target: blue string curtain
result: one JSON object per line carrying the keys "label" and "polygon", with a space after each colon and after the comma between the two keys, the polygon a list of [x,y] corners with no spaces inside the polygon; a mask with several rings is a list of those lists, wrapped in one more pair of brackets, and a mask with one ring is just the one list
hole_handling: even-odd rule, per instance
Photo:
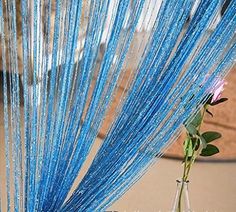
{"label": "blue string curtain", "polygon": [[[194,0],[163,1],[139,0],[22,0],[4,1],[0,0],[1,58],[1,68],[3,76],[5,143],[0,144],[5,147],[5,173],[1,173],[1,206],[3,211],[103,211],[128,190],[163,153],[166,148],[177,138],[181,131],[183,124],[187,124],[188,117],[199,109],[207,100],[210,92],[221,78],[225,77],[234,64],[236,57],[236,1],[232,0],[220,20],[216,22],[224,2],[220,0],[202,0],[194,6]],[[98,142],[97,137],[122,84],[123,89],[106,133],[96,154],[86,173],[77,185],[73,186],[94,144]],[[141,31],[145,23],[151,30]],[[149,13],[149,22],[144,18]],[[196,8],[193,14],[192,7]]]}

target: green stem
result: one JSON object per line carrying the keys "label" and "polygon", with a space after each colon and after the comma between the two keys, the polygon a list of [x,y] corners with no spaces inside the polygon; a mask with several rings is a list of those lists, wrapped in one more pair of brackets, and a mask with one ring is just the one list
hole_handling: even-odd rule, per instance
{"label": "green stem", "polygon": [[[184,163],[184,169],[182,179],[180,192],[178,202],[178,212],[181,212],[182,204],[182,197],[183,193],[184,183],[187,182],[190,171],[191,168],[198,154],[198,153],[195,152],[198,150],[195,150],[199,142],[200,142],[199,139],[195,142],[193,149],[194,152],[193,153],[190,159],[190,161],[188,161],[189,153],[189,148],[188,147],[185,154]],[[200,125],[199,126],[198,130],[199,132],[203,121],[203,120],[207,107],[205,104],[203,111]],[[190,135],[188,133],[188,138],[189,136],[187,147],[190,145],[191,139]]]}
{"label": "green stem", "polygon": [[[184,165],[184,170],[182,178],[181,187],[179,196],[178,205],[178,212],[181,212],[182,194],[183,194],[184,182],[186,181],[187,177],[186,173],[187,169],[188,155],[189,151],[188,153],[188,149],[187,152],[186,151],[184,162],[185,160]],[[191,141],[189,138],[187,146],[189,147]]]}

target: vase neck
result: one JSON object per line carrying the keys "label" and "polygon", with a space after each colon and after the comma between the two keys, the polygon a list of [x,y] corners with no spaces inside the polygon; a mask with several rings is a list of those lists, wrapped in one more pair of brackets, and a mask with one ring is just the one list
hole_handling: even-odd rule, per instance
{"label": "vase neck", "polygon": [[[191,212],[190,205],[189,196],[189,192],[188,187],[189,183],[188,179],[187,181],[181,180],[176,180],[177,184],[176,193],[175,195],[174,202],[171,212]],[[181,208],[180,206],[181,204]]]}

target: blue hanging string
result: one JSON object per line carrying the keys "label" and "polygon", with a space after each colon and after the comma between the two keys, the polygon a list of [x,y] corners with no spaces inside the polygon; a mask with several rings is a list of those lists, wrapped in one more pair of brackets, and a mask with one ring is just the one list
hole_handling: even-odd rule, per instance
{"label": "blue hanging string", "polygon": [[[236,56],[235,34],[236,30],[236,2],[232,1],[214,31],[210,32],[209,27],[213,25],[216,17],[222,6],[223,0],[201,0],[195,13],[191,20],[187,21],[194,4],[193,0],[170,1],[162,0],[159,12],[152,9],[149,0],[120,0],[109,1],[91,0],[87,1],[79,0],[64,1],[60,0],[9,1],[0,1],[0,15],[4,102],[5,147],[6,169],[6,193],[1,190],[1,201],[4,194],[7,198],[6,208],[2,203],[0,207],[5,211],[87,211],[103,211],[124,194],[148,169],[163,153],[168,146],[176,140],[184,124],[188,122],[188,117],[193,114],[206,102],[210,91],[216,86],[219,76],[224,78],[235,62]],[[88,157],[101,127],[116,96],[116,92],[126,74],[129,74],[129,81],[117,108],[117,113],[92,163],[84,176],[70,196],[70,192]],[[147,5],[152,12],[153,28],[145,42],[142,36],[143,47],[136,47],[135,38],[138,24]],[[128,73],[127,67],[133,54],[142,56],[135,61],[137,68]],[[23,85],[23,105],[20,104],[20,78]],[[21,69],[18,57],[21,46],[23,58]],[[105,52],[100,56],[101,45]],[[16,11],[19,3],[21,11]],[[16,25],[21,18],[21,26]],[[18,41],[18,36],[22,41],[22,45]]]}
{"label": "blue hanging string", "polygon": [[[4,30],[2,31],[1,40],[2,55],[3,71],[3,80],[4,100],[4,115],[5,139],[5,148],[6,168],[6,180],[7,200],[7,211],[10,211],[11,202],[10,195],[10,169],[11,171],[10,164],[10,142],[9,135],[10,137],[9,130],[9,126],[8,105],[8,97],[7,95],[8,91],[7,82],[6,63],[6,56],[5,35]],[[1,25],[1,29],[4,29],[3,10],[3,6],[1,1],[0,3],[0,9]]]}
{"label": "blue hanging string", "polygon": [[[104,163],[104,158],[96,164],[95,167],[99,167],[99,171],[102,173],[98,173],[98,169],[92,168],[93,164],[90,168],[91,172],[89,171],[87,174],[88,177],[95,176],[98,178],[98,176],[103,176],[103,180],[99,179],[96,181],[93,179],[89,180],[85,177],[81,184],[83,185],[83,181],[84,182],[84,186],[88,189],[84,190],[82,186],[78,189],[78,195],[73,195],[75,196],[84,198],[85,194],[91,199],[92,193],[95,190],[100,191],[100,193],[105,192],[95,186],[102,185],[104,186],[106,181],[107,185],[111,185],[112,184],[106,177],[104,178],[105,173],[107,173],[107,175],[112,176],[112,170],[116,170],[113,172],[117,174],[119,173],[117,167],[114,167],[114,163],[117,164],[119,163],[117,161],[113,162],[115,160],[111,158],[106,159],[110,161],[108,163]],[[121,144],[120,135],[119,133],[119,142],[116,140],[110,141],[115,143],[112,147],[112,144],[109,149],[106,145],[106,149],[107,151],[106,153],[104,157],[105,157],[114,153],[114,157],[118,159],[121,158],[125,161],[129,161],[129,159],[124,159],[125,155],[126,155],[125,152],[122,152],[122,153],[118,155],[115,149],[115,145],[117,147],[117,151],[123,151],[128,151],[128,147],[122,148]],[[79,202],[78,207],[82,208],[83,201],[81,199],[77,201]],[[71,206],[71,207],[75,208],[76,203],[76,199],[74,202],[69,202]],[[228,20],[232,20],[227,18],[230,18],[226,16],[225,17],[222,21],[224,21],[222,24]],[[134,142],[135,147],[134,145],[131,149],[135,151],[137,151],[133,149],[137,146],[137,142]],[[225,34],[221,34],[221,32],[218,33],[222,35],[222,38],[226,38]],[[98,156],[102,156],[104,154],[100,152],[99,151]],[[130,129],[131,133],[134,133],[134,128]],[[213,40],[209,40],[212,45],[214,42],[214,38]],[[126,133],[128,131],[126,130],[122,129],[120,130]],[[233,15],[234,13],[229,12],[228,15]],[[225,28],[219,27],[223,32]],[[218,34],[216,32],[215,38],[218,38]],[[104,166],[99,166],[97,165],[99,164],[104,164]],[[135,141],[131,138],[129,138],[130,141]],[[140,133],[141,136],[144,137],[144,134]],[[235,33],[231,30],[231,34]],[[229,28],[228,27],[225,31],[229,30]],[[125,115],[125,112],[120,113]],[[66,209],[67,210],[69,209],[69,205]],[[151,125],[154,126],[158,126],[158,124],[156,125]],[[130,156],[130,151],[128,155],[127,153],[128,156]],[[219,51],[215,51],[216,54]],[[186,102],[184,100],[182,104]],[[114,132],[112,132],[112,135],[114,135]],[[200,84],[194,84],[196,85],[194,86],[198,85]],[[91,173],[96,173],[94,175]],[[106,188],[106,192],[107,190],[109,188]],[[139,101],[142,102],[146,102],[144,101]],[[178,94],[182,94],[181,92]],[[170,111],[170,108],[169,110],[166,111]],[[204,76],[203,73],[202,76]],[[195,60],[198,61],[200,60]],[[137,116],[136,119],[137,121]],[[115,144],[118,143],[120,144]],[[105,182],[104,181],[105,178]]]}

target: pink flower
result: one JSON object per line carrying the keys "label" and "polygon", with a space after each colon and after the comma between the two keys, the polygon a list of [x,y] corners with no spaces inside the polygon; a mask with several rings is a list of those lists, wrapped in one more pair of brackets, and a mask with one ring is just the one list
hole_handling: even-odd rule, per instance
{"label": "pink flower", "polygon": [[228,84],[227,83],[224,79],[219,79],[215,86],[212,90],[213,97],[212,98],[211,103],[213,103],[219,100],[220,98],[221,100],[221,96],[224,89],[224,86]]}

